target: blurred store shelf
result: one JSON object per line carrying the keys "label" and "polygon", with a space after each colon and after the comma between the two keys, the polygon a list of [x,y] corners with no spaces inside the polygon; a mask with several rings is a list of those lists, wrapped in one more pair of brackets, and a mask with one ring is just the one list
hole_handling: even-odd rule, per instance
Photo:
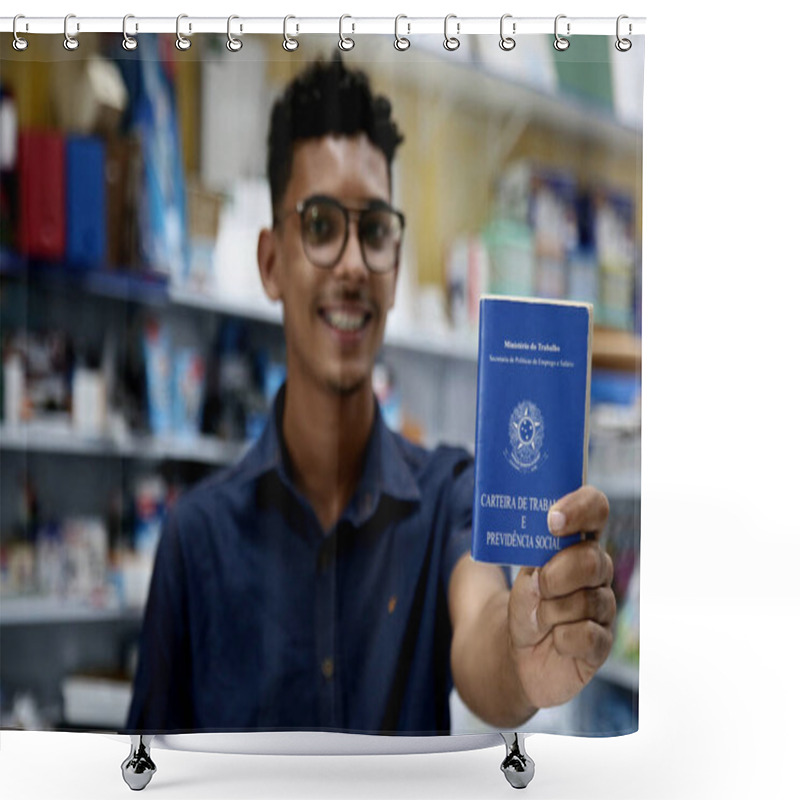
{"label": "blurred store shelf", "polygon": [[642,353],[642,345],[640,337],[628,331],[602,327],[596,327],[593,336],[593,367],[632,372],[636,372],[641,369]]}
{"label": "blurred store shelf", "polygon": [[109,601],[106,605],[101,606],[93,605],[85,600],[48,596],[27,595],[29,596],[12,596],[0,598],[0,625],[57,624],[84,622],[99,622],[129,619],[136,620],[140,618],[143,609],[121,607],[118,603]]}
{"label": "blurred store shelf", "polygon": [[76,455],[118,457],[145,460],[167,460],[192,462],[211,465],[224,465],[234,462],[246,450],[247,444],[227,442],[208,436],[180,437],[174,436],[139,436],[121,439],[110,437],[86,437],[65,426],[50,426],[46,424],[31,423],[15,425],[0,425],[0,451],[19,451],[55,453],[65,455]]}
{"label": "blurred store shelf", "polygon": [[0,276],[19,279],[61,289],[82,291],[96,296],[159,305],[168,302],[168,276],[160,272],[135,271],[119,268],[89,269],[57,262],[47,262],[28,258],[5,248],[0,248]]}
{"label": "blurred store shelf", "polygon": [[[256,301],[216,294],[209,294],[185,287],[170,285],[161,274],[129,273],[119,270],[81,270],[54,264],[31,262],[7,250],[0,252],[0,275],[19,278],[43,285],[73,289],[101,297],[112,297],[152,305],[168,305],[240,318],[277,326],[282,324],[282,306],[260,298]],[[433,356],[477,363],[477,333],[394,326],[387,326],[385,346]],[[594,333],[593,367],[637,372],[641,367],[641,338],[631,332],[596,326]]]}

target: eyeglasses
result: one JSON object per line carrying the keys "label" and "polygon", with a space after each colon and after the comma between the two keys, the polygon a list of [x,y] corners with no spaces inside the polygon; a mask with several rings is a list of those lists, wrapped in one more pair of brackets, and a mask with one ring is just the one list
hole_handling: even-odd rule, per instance
{"label": "eyeglasses", "polygon": [[302,244],[306,255],[313,265],[322,269],[332,269],[339,261],[348,243],[351,214],[356,217],[358,239],[363,260],[368,269],[377,273],[389,272],[397,267],[405,220],[403,214],[381,200],[370,200],[364,208],[348,208],[335,198],[322,195],[315,195],[298,203],[294,210],[300,215]]}

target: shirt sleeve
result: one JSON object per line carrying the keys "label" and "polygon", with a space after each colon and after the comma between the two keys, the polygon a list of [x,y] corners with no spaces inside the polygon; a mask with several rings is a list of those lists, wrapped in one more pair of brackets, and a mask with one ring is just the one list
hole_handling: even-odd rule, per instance
{"label": "shirt sleeve", "polygon": [[443,585],[447,588],[454,567],[460,558],[471,550],[472,522],[473,511],[472,507],[474,484],[474,462],[465,454],[464,459],[455,465],[450,497],[450,507],[448,517],[448,528],[444,545],[444,556],[442,564],[442,572]]}
{"label": "shirt sleeve", "polygon": [[179,534],[176,507],[170,514],[165,524],[157,550],[140,639],[138,662],[126,733],[153,733],[192,729],[192,719],[190,657],[187,614],[186,569]]}
{"label": "shirt sleeve", "polygon": [[[465,460],[455,466],[451,499],[450,523],[444,548],[443,571],[442,575],[444,586],[448,588],[452,572],[459,559],[466,553],[471,553],[474,485],[474,460],[465,456]],[[509,566],[501,566],[508,587],[512,586],[511,571]]]}

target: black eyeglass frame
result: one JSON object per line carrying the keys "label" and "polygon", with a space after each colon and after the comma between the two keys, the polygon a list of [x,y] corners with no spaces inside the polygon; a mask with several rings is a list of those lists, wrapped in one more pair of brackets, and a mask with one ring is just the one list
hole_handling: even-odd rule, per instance
{"label": "black eyeglass frame", "polygon": [[[378,274],[386,274],[398,268],[400,256],[400,252],[405,228],[405,217],[403,213],[384,201],[380,200],[370,200],[364,207],[356,208],[346,206],[336,198],[328,195],[317,194],[300,201],[292,211],[300,216],[301,223],[300,234],[305,254],[314,266],[320,269],[331,270],[338,264],[349,242],[351,214],[357,215],[357,225],[359,246],[362,258],[369,271]],[[310,206],[316,203],[321,203],[336,207],[344,214],[345,224],[345,231],[340,248],[335,258],[329,263],[319,263],[310,252],[306,241],[305,228],[303,224],[304,216]],[[393,263],[388,267],[381,269],[374,268],[370,263],[365,250],[362,222],[364,215],[374,211],[386,212],[395,216],[399,221],[399,235],[395,248]]]}

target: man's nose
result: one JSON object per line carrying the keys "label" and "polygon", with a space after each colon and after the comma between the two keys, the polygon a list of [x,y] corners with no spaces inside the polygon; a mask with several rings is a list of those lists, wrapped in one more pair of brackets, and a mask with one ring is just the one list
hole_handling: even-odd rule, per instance
{"label": "man's nose", "polygon": [[363,281],[367,279],[369,271],[364,259],[359,241],[358,220],[351,218],[348,224],[346,245],[339,260],[334,268],[334,273],[343,280],[358,281]]}

